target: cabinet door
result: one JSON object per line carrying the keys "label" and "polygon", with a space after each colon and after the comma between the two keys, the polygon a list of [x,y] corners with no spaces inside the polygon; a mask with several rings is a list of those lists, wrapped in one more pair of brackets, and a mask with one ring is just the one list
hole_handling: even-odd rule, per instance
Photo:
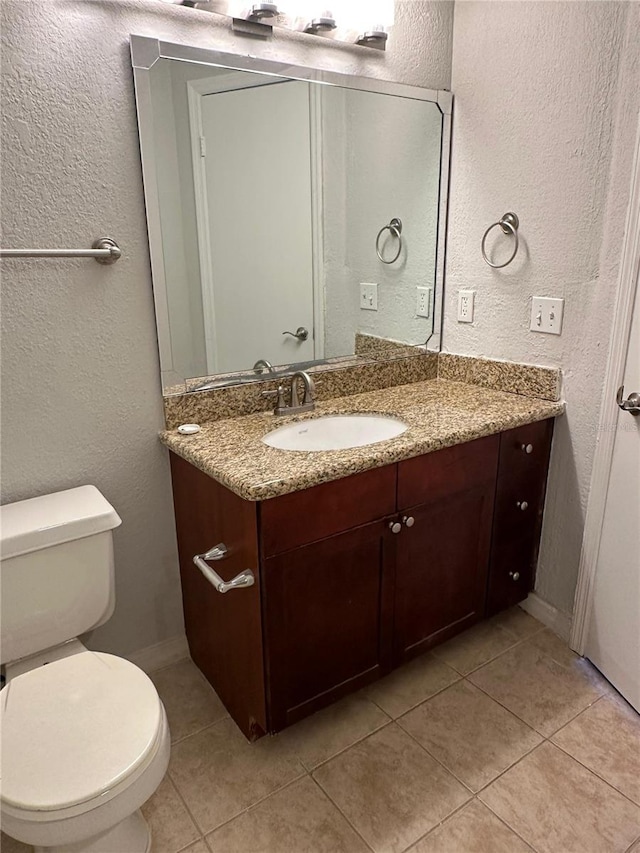
{"label": "cabinet door", "polygon": [[[394,625],[395,662],[400,663],[447,639],[482,618],[484,614],[497,463],[498,435],[469,444],[451,448],[414,461],[421,469],[404,478],[407,484],[411,481],[424,483],[424,495],[432,485],[433,497],[418,506],[403,510],[403,528],[395,537],[397,550]],[[407,487],[406,494],[417,493]],[[427,460],[430,472],[424,468]]]}
{"label": "cabinet door", "polygon": [[487,616],[499,611],[524,599],[533,587],[541,528],[553,426],[554,421],[550,419],[503,432],[501,438],[487,603]]}
{"label": "cabinet door", "polygon": [[377,678],[390,667],[392,613],[390,608],[389,569],[390,534],[384,519],[265,560],[263,566],[263,607],[265,630],[270,730],[277,731],[321,707]]}

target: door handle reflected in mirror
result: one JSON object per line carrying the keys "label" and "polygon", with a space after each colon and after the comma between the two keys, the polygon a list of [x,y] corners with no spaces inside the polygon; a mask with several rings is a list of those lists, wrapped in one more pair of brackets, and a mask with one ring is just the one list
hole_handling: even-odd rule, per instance
{"label": "door handle reflected in mirror", "polygon": [[287,331],[283,331],[281,335],[289,335],[296,338],[300,341],[305,341],[308,339],[309,333],[306,328],[301,326],[295,332]]}

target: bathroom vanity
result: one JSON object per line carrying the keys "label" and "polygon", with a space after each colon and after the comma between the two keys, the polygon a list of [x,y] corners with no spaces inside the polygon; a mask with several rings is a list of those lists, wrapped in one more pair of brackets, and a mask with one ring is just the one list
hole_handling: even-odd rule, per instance
{"label": "bathroom vanity", "polygon": [[[480,620],[525,598],[533,586],[553,426],[552,417],[362,471],[262,500],[246,500],[184,458],[170,453],[186,626],[192,658],[212,684],[239,727],[250,740],[280,730],[337,699],[368,684],[413,657],[446,640]],[[193,556],[204,554],[216,544],[227,546],[224,558],[215,562],[215,569],[226,581],[251,568],[256,584],[220,594],[194,566]],[[269,449],[285,466],[293,454]]]}

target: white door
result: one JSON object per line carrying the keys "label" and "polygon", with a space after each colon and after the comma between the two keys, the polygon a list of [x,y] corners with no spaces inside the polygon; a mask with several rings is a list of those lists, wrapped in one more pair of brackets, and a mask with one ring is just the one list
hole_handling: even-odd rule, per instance
{"label": "white door", "polygon": [[[640,417],[617,408],[617,421],[611,425],[616,431],[614,449],[602,531],[584,653],[636,710],[640,711]],[[640,393],[640,297],[638,290],[636,266],[636,296],[624,378],[624,398],[628,399],[632,392]]]}
{"label": "white door", "polygon": [[[276,84],[210,94],[201,98],[202,130],[205,141],[205,162],[214,316],[204,320],[214,324],[215,372],[228,372],[250,368],[259,358],[278,364],[314,359],[313,308],[312,204],[309,87],[305,82],[290,81]],[[309,332],[305,341],[282,332],[295,332],[301,327]]]}

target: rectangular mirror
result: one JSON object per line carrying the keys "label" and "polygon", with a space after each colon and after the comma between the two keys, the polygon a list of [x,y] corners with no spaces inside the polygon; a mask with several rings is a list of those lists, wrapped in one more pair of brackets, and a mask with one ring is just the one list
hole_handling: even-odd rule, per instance
{"label": "rectangular mirror", "polygon": [[131,36],[163,389],[168,394],[264,379],[267,372],[353,363],[384,353],[386,357],[403,356],[415,345],[436,352],[440,345],[451,94],[197,49]]}

